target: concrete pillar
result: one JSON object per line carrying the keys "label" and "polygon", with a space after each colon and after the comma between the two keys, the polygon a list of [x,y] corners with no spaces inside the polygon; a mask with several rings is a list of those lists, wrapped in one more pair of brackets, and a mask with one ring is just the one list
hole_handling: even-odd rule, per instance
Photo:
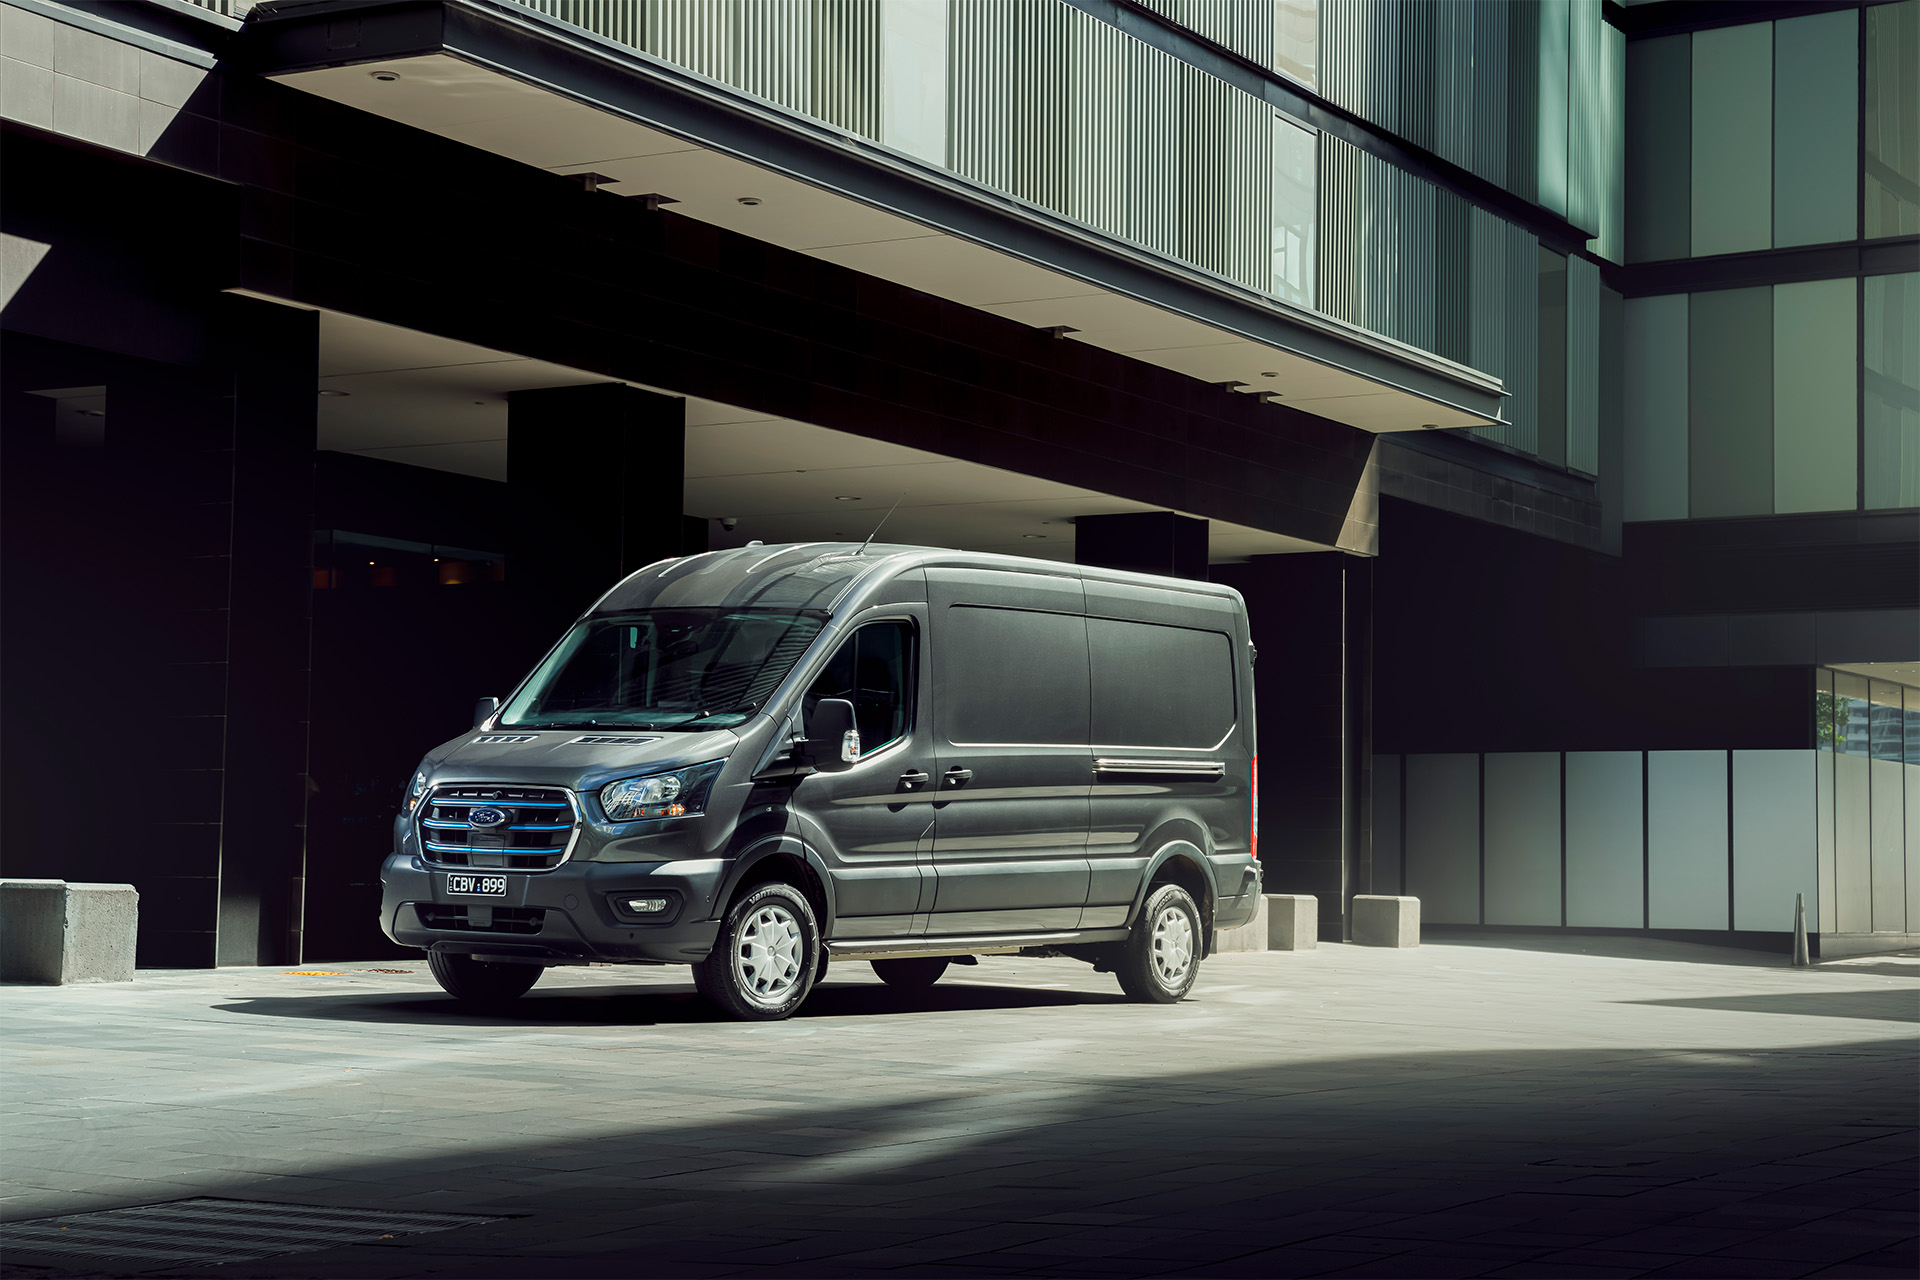
{"label": "concrete pillar", "polygon": [[217,964],[250,965],[298,961],[306,827],[312,487],[317,424],[318,312],[226,295],[217,313],[220,350],[230,388],[232,481],[224,754]]}
{"label": "concrete pillar", "polygon": [[1256,557],[1246,564],[1215,566],[1213,579],[1240,590],[1247,601],[1252,638],[1256,649],[1255,684],[1260,767],[1262,851],[1266,886],[1279,892],[1316,898],[1322,934],[1335,940],[1349,936],[1345,906],[1352,894],[1370,890],[1371,816],[1372,560],[1344,553],[1326,552]]}
{"label": "concrete pillar", "polygon": [[1208,579],[1208,521],[1163,511],[1081,516],[1075,522],[1075,563],[1199,580]]}
{"label": "concrete pillar", "polygon": [[509,480],[516,521],[507,564],[508,578],[534,625],[548,640],[624,575],[655,560],[681,554],[688,535],[682,511],[685,421],[684,401],[610,383],[511,392],[509,398]]}

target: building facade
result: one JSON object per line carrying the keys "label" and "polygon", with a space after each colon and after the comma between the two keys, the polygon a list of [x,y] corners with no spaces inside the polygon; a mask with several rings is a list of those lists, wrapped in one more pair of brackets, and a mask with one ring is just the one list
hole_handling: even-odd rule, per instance
{"label": "building facade", "polygon": [[135,882],[142,892],[141,964],[193,967],[380,955],[374,879],[401,788],[425,748],[462,730],[474,697],[505,692],[571,616],[620,573],[662,557],[745,543],[864,537],[891,507],[886,537],[1211,578],[1247,595],[1258,649],[1268,887],[1317,894],[1334,937],[1356,892],[1415,893],[1433,925],[1648,930],[1772,945],[1801,894],[1827,951],[1902,945],[1920,924],[1920,0],[1760,4],[1346,0],[0,0],[0,124],[4,124],[4,597],[5,874]]}

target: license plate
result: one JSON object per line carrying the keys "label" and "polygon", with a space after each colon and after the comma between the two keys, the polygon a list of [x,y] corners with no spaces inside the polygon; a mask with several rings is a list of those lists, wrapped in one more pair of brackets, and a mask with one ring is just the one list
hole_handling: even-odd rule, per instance
{"label": "license plate", "polygon": [[447,874],[445,878],[448,894],[501,897],[506,895],[507,877],[500,875]]}

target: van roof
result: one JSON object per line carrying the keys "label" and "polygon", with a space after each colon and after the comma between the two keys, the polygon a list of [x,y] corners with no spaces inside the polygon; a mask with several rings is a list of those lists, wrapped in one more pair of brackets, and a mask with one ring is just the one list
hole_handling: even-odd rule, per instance
{"label": "van roof", "polygon": [[588,612],[601,615],[644,608],[707,607],[832,611],[857,583],[873,575],[885,579],[914,568],[942,567],[987,569],[1148,586],[1238,600],[1239,593],[1224,585],[1072,564],[1036,558],[895,544],[862,545],[851,541],[750,546],[658,561],[631,574],[605,594]]}

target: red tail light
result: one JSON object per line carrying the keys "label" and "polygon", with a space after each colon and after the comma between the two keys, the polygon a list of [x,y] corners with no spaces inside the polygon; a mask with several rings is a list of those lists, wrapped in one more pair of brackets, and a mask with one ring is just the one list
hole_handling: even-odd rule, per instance
{"label": "red tail light", "polygon": [[1258,767],[1257,754],[1251,761],[1252,775],[1251,798],[1250,849],[1251,854],[1256,860],[1259,856],[1258,851],[1258,832],[1259,820],[1258,797]]}

